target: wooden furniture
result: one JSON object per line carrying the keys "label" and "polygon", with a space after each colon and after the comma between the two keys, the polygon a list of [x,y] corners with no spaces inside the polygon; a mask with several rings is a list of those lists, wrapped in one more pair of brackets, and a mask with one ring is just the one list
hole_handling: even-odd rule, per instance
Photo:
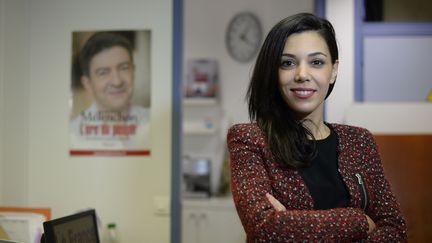
{"label": "wooden furniture", "polygon": [[401,209],[408,223],[408,232],[409,242],[432,242],[432,135],[394,135],[374,134],[378,145],[386,175],[401,206]]}

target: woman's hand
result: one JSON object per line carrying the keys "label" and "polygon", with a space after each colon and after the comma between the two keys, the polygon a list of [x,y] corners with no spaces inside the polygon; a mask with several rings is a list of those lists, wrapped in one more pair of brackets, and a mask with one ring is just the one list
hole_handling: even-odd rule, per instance
{"label": "woman's hand", "polygon": [[369,228],[367,233],[369,234],[375,230],[376,226],[376,225],[372,219],[367,215],[365,213],[365,217],[366,216],[369,227]]}
{"label": "woman's hand", "polygon": [[[280,212],[281,211],[286,211],[286,210],[285,206],[270,194],[266,192],[266,196],[270,203],[276,211]],[[375,230],[376,226],[375,222],[367,215],[365,213],[365,217],[366,216],[369,228],[367,233],[369,234]]]}
{"label": "woman's hand", "polygon": [[268,193],[266,193],[266,196],[270,203],[276,211],[286,211],[286,210],[285,206],[281,203],[275,198],[270,194]]}

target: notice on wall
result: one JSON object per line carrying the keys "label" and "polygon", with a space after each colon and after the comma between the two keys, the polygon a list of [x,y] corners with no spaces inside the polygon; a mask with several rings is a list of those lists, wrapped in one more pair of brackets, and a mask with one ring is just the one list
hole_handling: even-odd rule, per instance
{"label": "notice on wall", "polygon": [[70,156],[149,156],[151,151],[150,120],[151,109],[150,74],[150,51],[151,33],[148,29],[144,31],[81,31],[72,33],[72,57],[70,121],[69,125],[70,141]]}
{"label": "notice on wall", "polygon": [[187,66],[187,74],[185,86],[185,98],[217,98],[219,80],[218,67],[218,63],[216,60],[204,59],[194,59],[188,61]]}

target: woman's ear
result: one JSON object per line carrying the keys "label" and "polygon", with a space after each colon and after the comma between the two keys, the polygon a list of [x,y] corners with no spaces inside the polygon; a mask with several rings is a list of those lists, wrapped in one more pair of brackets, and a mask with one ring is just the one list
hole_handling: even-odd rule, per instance
{"label": "woman's ear", "polygon": [[335,83],[338,72],[338,66],[339,62],[337,59],[333,65],[332,71],[332,75],[330,81],[331,84]]}

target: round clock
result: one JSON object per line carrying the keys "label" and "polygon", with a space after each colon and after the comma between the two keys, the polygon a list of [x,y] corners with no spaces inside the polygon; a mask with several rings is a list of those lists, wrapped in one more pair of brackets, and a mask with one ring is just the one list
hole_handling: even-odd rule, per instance
{"label": "round clock", "polygon": [[235,15],[228,25],[226,32],[226,45],[228,52],[232,58],[240,62],[244,63],[250,61],[255,55],[260,47],[262,36],[262,28],[259,19],[253,14],[249,12],[243,12]]}

